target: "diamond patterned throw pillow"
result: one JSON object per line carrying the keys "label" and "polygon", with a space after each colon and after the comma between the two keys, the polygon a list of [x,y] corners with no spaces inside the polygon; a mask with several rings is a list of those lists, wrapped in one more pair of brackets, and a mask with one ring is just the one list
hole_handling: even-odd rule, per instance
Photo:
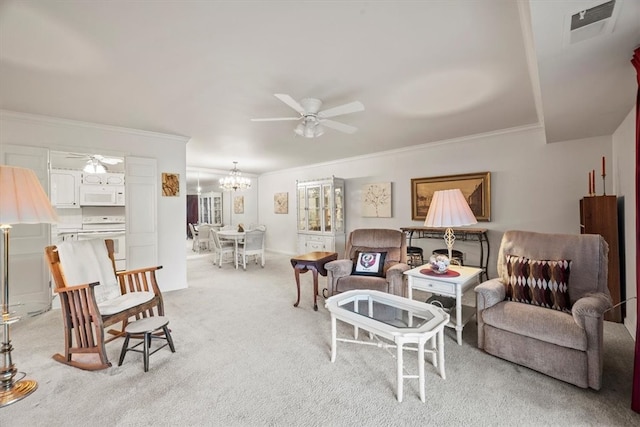
{"label": "diamond patterned throw pillow", "polygon": [[565,312],[571,312],[571,306],[568,293],[568,284],[571,267],[571,260],[535,260],[513,255],[506,255],[506,264],[508,280],[506,284],[506,300],[536,305]]}

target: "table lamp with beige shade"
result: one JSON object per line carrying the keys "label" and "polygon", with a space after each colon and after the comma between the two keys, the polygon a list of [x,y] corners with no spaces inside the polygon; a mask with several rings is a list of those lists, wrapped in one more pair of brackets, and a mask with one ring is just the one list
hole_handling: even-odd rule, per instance
{"label": "table lamp with beige shade", "polygon": [[452,260],[452,251],[455,240],[455,236],[452,227],[457,227],[470,225],[478,223],[468,203],[460,189],[451,189],[447,190],[435,191],[432,198],[424,224],[426,227],[437,228],[446,228],[444,235],[444,240],[448,250],[448,259]]}
{"label": "table lamp with beige shade", "polygon": [[23,379],[16,380],[17,369],[12,360],[11,354],[10,325],[18,321],[20,317],[9,311],[9,234],[12,224],[29,224],[52,223],[57,222],[57,216],[34,171],[24,168],[4,165],[0,165],[0,227],[3,236],[2,255],[2,272],[0,285],[2,309],[2,316],[1,320],[3,335],[0,351],[3,362],[0,371],[0,408],[20,400],[32,393],[37,387],[37,382],[33,380]]}

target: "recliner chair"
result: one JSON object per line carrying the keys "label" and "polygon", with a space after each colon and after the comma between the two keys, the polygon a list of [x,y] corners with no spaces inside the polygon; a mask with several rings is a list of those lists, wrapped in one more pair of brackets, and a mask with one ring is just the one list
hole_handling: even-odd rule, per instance
{"label": "recliner chair", "polygon": [[[411,268],[407,264],[406,241],[405,235],[401,230],[386,229],[356,229],[350,233],[345,249],[345,258],[327,263],[325,267],[328,273],[329,295],[353,289],[372,289],[402,296],[406,295],[406,284],[403,272]],[[368,275],[356,275],[352,274],[354,264],[356,261],[358,252],[386,252],[384,264],[381,277]]]}
{"label": "recliner chair", "polygon": [[[612,305],[607,285],[608,261],[608,245],[600,235],[582,235],[550,234],[521,231],[506,231],[502,239],[497,264],[498,278],[488,280],[475,288],[477,299],[478,346],[491,354],[583,388],[600,389],[603,369],[603,315]],[[555,283],[566,282],[567,293],[557,291],[564,286],[539,286],[543,283]],[[531,288],[521,285],[537,281],[538,286]],[[534,304],[519,302],[530,297],[534,299]],[[535,304],[546,305],[547,300],[554,309]],[[570,272],[565,270],[570,260]],[[508,289],[512,299],[507,298]]]}

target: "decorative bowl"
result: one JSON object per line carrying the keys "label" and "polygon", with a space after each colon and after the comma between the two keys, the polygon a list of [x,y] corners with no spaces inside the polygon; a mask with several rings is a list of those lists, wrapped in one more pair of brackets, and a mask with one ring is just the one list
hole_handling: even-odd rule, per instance
{"label": "decorative bowl", "polygon": [[450,263],[449,258],[445,255],[432,255],[429,260],[429,264],[431,269],[434,273],[440,274],[444,274],[448,271]]}

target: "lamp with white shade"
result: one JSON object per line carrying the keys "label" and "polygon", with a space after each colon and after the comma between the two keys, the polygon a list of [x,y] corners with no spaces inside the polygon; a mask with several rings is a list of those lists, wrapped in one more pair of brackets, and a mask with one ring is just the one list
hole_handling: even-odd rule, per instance
{"label": "lamp with white shade", "polygon": [[12,360],[11,354],[10,325],[18,321],[19,317],[9,311],[9,234],[12,224],[29,224],[52,223],[57,222],[57,216],[35,173],[29,169],[4,165],[0,165],[0,228],[3,234],[1,291],[2,315],[0,322],[3,328],[3,337],[0,352],[4,361],[0,370],[0,408],[20,400],[35,391],[37,387],[37,381],[21,379],[16,381],[15,377],[18,371]]}
{"label": "lamp with white shade", "polygon": [[476,224],[477,221],[468,203],[460,189],[451,189],[447,190],[435,191],[424,223],[425,227],[438,228],[446,228],[444,235],[444,240],[447,247],[449,260],[452,260],[452,253],[455,237],[452,227],[466,226]]}

